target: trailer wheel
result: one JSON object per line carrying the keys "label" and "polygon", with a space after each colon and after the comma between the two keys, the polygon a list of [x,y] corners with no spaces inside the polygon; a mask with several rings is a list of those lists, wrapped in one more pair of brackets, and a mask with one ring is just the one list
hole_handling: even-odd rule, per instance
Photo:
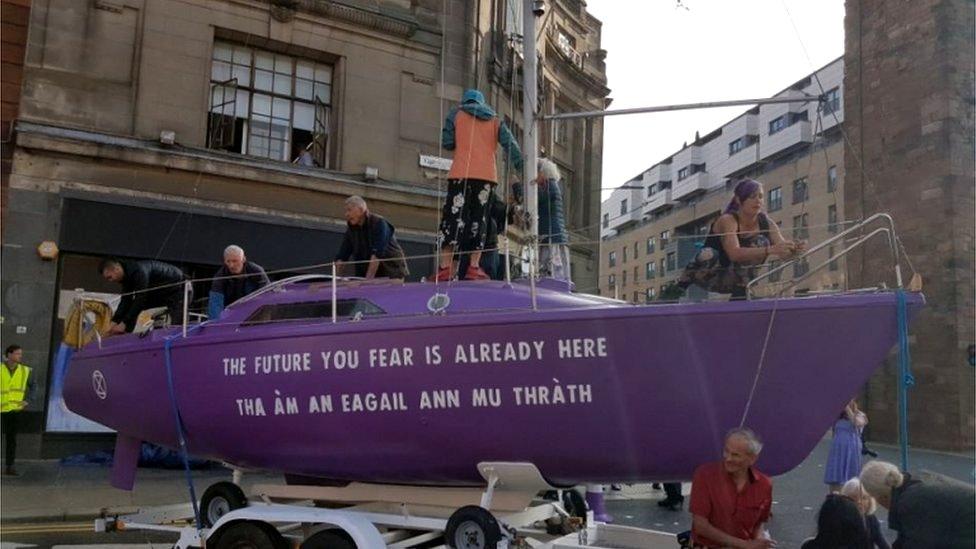
{"label": "trailer wheel", "polygon": [[201,499],[200,506],[201,521],[205,527],[210,528],[224,515],[230,512],[247,506],[247,499],[240,487],[230,482],[223,481],[214,484],[207,488]]}
{"label": "trailer wheel", "polygon": [[472,505],[463,507],[454,512],[448,520],[445,536],[448,547],[456,549],[496,549],[498,543],[502,537],[500,526],[494,516],[482,507]]}
{"label": "trailer wheel", "polygon": [[215,545],[216,549],[280,549],[286,546],[284,540],[276,530],[269,525],[252,521],[234,521],[221,528],[217,533]]}
{"label": "trailer wheel", "polygon": [[300,549],[358,549],[353,540],[344,531],[338,530],[324,530],[311,536],[301,544]]}

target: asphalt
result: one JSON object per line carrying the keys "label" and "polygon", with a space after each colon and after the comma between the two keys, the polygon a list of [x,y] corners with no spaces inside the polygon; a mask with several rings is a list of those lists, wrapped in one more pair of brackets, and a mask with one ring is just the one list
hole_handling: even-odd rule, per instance
{"label": "asphalt", "polygon": [[[72,531],[68,524],[90,524],[93,517],[129,513],[141,508],[188,502],[189,493],[182,470],[139,469],[135,488],[131,493],[109,487],[109,468],[99,466],[65,466],[56,461],[27,461],[17,464],[22,477],[0,477],[0,538],[6,547],[10,542],[35,543],[41,546],[56,545],[55,540],[81,536],[86,541],[98,539],[104,543],[145,542],[151,540],[132,535],[128,538],[117,535]],[[770,532],[782,547],[798,547],[805,538],[814,534],[816,513],[827,490],[822,480],[823,468],[829,448],[829,440],[825,439],[800,466],[788,473],[774,478],[774,516],[770,524]],[[655,504],[665,495],[646,483],[607,492],[607,507],[617,523],[672,532],[680,532],[691,527],[686,504],[681,511],[668,511]],[[934,472],[973,484],[976,465],[974,456],[914,450],[910,454],[910,469],[919,473]],[[193,478],[198,498],[209,484],[231,478],[230,472],[222,468],[193,471]],[[261,473],[244,474],[245,494],[252,484],[283,483],[282,475]],[[881,459],[898,463],[898,448],[875,445]],[[883,509],[878,512],[884,528],[886,516]],[[686,495],[690,486],[684,485]]]}

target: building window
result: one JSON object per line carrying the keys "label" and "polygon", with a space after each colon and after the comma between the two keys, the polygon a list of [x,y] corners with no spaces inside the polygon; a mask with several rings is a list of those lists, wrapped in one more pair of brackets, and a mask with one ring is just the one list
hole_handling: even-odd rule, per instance
{"label": "building window", "polygon": [[667,286],[666,284],[662,284],[659,288],[659,295],[661,295],[663,296],[666,291]]}
{"label": "building window", "polygon": [[777,187],[770,190],[768,197],[768,212],[774,212],[780,210],[782,207],[782,187]]}
{"label": "building window", "polygon": [[652,302],[655,298],[655,289],[653,288],[647,288],[645,291],[645,301],[648,303]]}
{"label": "building window", "polygon": [[627,283],[627,272],[625,269],[621,274],[621,287],[626,287]]}
{"label": "building window", "polygon": [[657,191],[657,184],[651,184],[647,189],[647,196],[650,197],[656,193]]}
{"label": "building window", "polygon": [[[828,266],[829,271],[838,271],[838,264],[836,260],[831,260]],[[828,246],[828,254],[829,258],[834,258],[835,250],[834,246]]]}
{"label": "building window", "polygon": [[829,233],[833,234],[838,232],[837,205],[828,205],[828,229]]}
{"label": "building window", "polygon": [[769,122],[769,136],[779,132],[787,127],[787,116],[780,116]]}
{"label": "building window", "polygon": [[655,252],[655,238],[650,236],[647,240],[646,245],[646,252],[647,254],[651,254]]}
{"label": "building window", "polygon": [[745,148],[745,141],[746,141],[744,137],[733,140],[729,145],[729,156],[732,156],[738,152]]}
{"label": "building window", "polygon": [[622,249],[622,263],[626,263],[628,259],[628,248],[629,247],[625,246]]}
{"label": "building window", "polygon": [[625,215],[628,211],[628,201],[627,199],[623,199],[620,204],[620,215]]}
{"label": "building window", "polygon": [[779,266],[779,262],[774,261],[769,264],[770,273],[767,280],[771,283],[776,283],[781,279],[782,271],[771,272],[771,271]]}
{"label": "building window", "polygon": [[646,262],[646,267],[645,278],[648,280],[653,279],[656,275],[656,265],[654,261]]}
{"label": "building window", "polygon": [[800,178],[794,181],[792,185],[793,193],[792,203],[795,204],[801,203],[807,201],[809,197],[808,192],[807,181],[805,177],[804,178]]}
{"label": "building window", "polygon": [[665,230],[660,233],[660,243],[662,248],[668,247],[670,236],[670,230]]}
{"label": "building window", "polygon": [[691,174],[690,170],[690,166],[680,168],[677,175],[678,181],[680,181],[687,178]]}
{"label": "building window", "polygon": [[665,258],[661,258],[659,264],[659,271],[661,274],[661,276],[665,276],[666,270],[666,260]]}
{"label": "building window", "polygon": [[808,221],[808,214],[804,213],[793,217],[793,240],[801,239],[805,239],[809,238]]}
{"label": "building window", "polygon": [[603,213],[603,228],[608,228],[610,219],[609,213],[605,213],[604,215]]}
{"label": "building window", "polygon": [[840,96],[839,87],[836,87],[826,92],[824,96],[825,101],[821,104],[822,112],[825,114],[829,114],[837,112],[840,108]]}
{"label": "building window", "polygon": [[639,267],[635,265],[633,271],[633,280],[635,284],[636,284],[639,279]]}
{"label": "building window", "polygon": [[799,277],[805,275],[809,270],[809,265],[806,259],[803,259],[798,261],[793,264],[793,277]]}
{"label": "building window", "polygon": [[297,160],[304,165],[328,167],[328,149],[331,138],[329,124],[331,106],[333,67],[330,65],[219,41],[214,44],[211,72],[211,88],[207,139],[208,147],[283,161]]}
{"label": "building window", "polygon": [[614,274],[610,274],[608,278],[608,285],[611,290],[615,289],[616,283],[616,277]]}
{"label": "building window", "polygon": [[676,269],[676,252],[668,252],[666,256],[667,264],[667,270],[668,272],[672,271]]}
{"label": "building window", "polygon": [[615,267],[617,262],[616,261],[616,252],[614,251],[610,251],[608,255],[608,259],[609,267]]}
{"label": "building window", "polygon": [[837,187],[837,168],[835,165],[828,168],[827,177],[827,192],[835,192]]}
{"label": "building window", "polygon": [[636,259],[638,258],[639,250],[639,243],[635,241],[634,243],[633,250],[633,258]]}
{"label": "building window", "polygon": [[552,120],[553,140],[556,144],[565,145],[568,139],[568,120],[562,119]]}

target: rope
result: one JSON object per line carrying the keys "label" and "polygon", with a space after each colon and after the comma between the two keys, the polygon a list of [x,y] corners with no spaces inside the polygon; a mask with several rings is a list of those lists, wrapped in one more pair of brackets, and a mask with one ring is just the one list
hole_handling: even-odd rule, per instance
{"label": "rope", "polygon": [[754,398],[755,393],[765,362],[766,355],[776,315],[778,308],[779,298],[774,298],[773,307],[771,311],[763,344],[756,372],[742,416],[739,425],[740,428],[744,427]]}
{"label": "rope", "polygon": [[[185,426],[182,419],[176,397],[175,387],[172,368],[171,349],[173,341],[182,335],[176,334],[164,338],[164,359],[166,370],[169,395],[178,437],[180,451],[194,515],[196,528],[199,533],[202,529],[201,517],[189,463],[189,458],[185,433]],[[191,332],[203,325],[199,324],[190,328]]]}
{"label": "rope", "polygon": [[899,413],[899,440],[901,467],[903,471],[909,471],[908,454],[908,388],[915,384],[915,379],[911,372],[911,362],[908,335],[908,327],[906,294],[904,289],[898,287],[896,291],[897,301],[897,320],[899,355],[899,363],[900,381],[898,385]]}

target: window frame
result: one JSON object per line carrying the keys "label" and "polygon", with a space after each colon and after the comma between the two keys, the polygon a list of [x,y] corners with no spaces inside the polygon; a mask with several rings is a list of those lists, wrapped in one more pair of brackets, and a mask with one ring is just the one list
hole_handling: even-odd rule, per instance
{"label": "window frame", "polygon": [[767,211],[772,212],[779,211],[782,207],[782,185],[774,188],[769,191],[769,195]]}

